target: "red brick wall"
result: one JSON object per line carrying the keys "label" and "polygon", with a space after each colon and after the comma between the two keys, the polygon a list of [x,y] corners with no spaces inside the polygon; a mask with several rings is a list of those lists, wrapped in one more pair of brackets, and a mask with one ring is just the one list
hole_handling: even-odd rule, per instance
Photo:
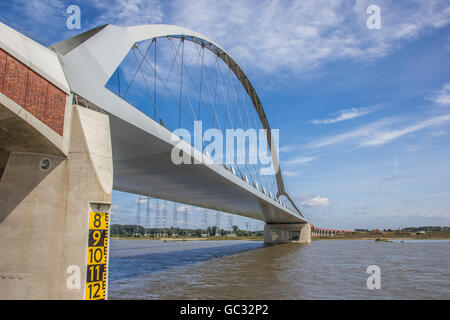
{"label": "red brick wall", "polygon": [[56,131],[62,135],[64,122],[64,113],[66,100],[66,96],[61,90],[50,84],[49,83],[48,89],[47,102],[47,106],[45,116],[45,123]]}
{"label": "red brick wall", "polygon": [[59,134],[63,135],[66,94],[61,90],[5,52],[0,49],[0,91],[7,96],[20,105]]}
{"label": "red brick wall", "polygon": [[6,67],[2,92],[9,97],[19,105],[24,106],[27,86],[27,82],[28,68],[10,56],[8,54],[7,58]]}
{"label": "red brick wall", "polygon": [[27,87],[25,103],[24,108],[31,113],[44,123],[45,121],[45,117],[47,101],[48,89],[49,85],[47,81],[34,72],[30,70],[28,73]]}
{"label": "red brick wall", "polygon": [[3,86],[4,78],[6,67],[7,54],[3,51],[0,48],[0,92],[3,92]]}

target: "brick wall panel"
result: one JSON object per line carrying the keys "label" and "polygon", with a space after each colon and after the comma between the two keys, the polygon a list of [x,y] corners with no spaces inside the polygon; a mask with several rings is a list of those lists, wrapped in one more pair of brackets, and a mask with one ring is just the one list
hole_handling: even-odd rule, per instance
{"label": "brick wall panel", "polygon": [[7,53],[0,49],[0,92],[3,92],[3,86],[5,74],[6,67]]}
{"label": "brick wall panel", "polygon": [[0,49],[0,91],[18,104],[25,108],[29,112],[59,134],[63,135],[65,109],[67,95],[47,80],[24,65],[4,51]]}
{"label": "brick wall panel", "polygon": [[7,57],[6,66],[5,78],[3,86],[3,93],[6,95],[18,104],[24,107],[25,101],[26,91],[28,71],[27,67],[12,57],[8,55]]}
{"label": "brick wall panel", "polygon": [[54,130],[61,135],[63,134],[66,97],[66,94],[61,90],[51,84],[48,86],[47,105],[45,117],[45,123]]}
{"label": "brick wall panel", "polygon": [[31,113],[41,121],[45,122],[46,111],[48,88],[51,85],[47,81],[36,73],[29,69],[26,96],[25,105],[25,109]]}

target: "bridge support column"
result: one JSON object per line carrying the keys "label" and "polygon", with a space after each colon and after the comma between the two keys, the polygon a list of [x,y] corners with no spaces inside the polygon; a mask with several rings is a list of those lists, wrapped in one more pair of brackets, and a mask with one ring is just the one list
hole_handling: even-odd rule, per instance
{"label": "bridge support column", "polygon": [[[66,113],[65,121],[71,121],[64,136],[67,144],[67,153],[55,148],[53,155],[51,148],[42,153],[35,149],[27,149],[32,143],[21,144],[21,140],[5,140],[5,135],[0,135],[0,163],[4,159],[4,166],[0,165],[0,299],[67,299],[106,298],[108,241],[108,214],[111,202],[113,176],[111,142],[108,116],[94,111],[66,103],[71,112]],[[46,139],[40,136],[25,122],[11,115],[8,122],[0,117],[0,129],[14,130],[20,126],[23,136],[38,140]],[[0,113],[5,110],[0,104]],[[96,260],[95,265],[89,259]],[[92,248],[101,250],[93,252]],[[66,134],[71,135],[66,140]],[[95,279],[99,274],[101,279]]]}
{"label": "bridge support column", "polygon": [[301,228],[298,240],[299,243],[311,243],[311,228],[309,223],[307,223]]}
{"label": "bridge support column", "polygon": [[278,241],[283,242],[291,241],[293,236],[293,232],[291,231],[279,230],[277,231],[278,235]]}
{"label": "bridge support column", "polygon": [[270,225],[265,224],[264,227],[264,243],[271,244],[269,243],[274,243],[275,240],[273,234],[272,229],[268,226]]}
{"label": "bridge support column", "polygon": [[[311,243],[311,228],[309,223],[294,223],[292,224],[265,224],[264,231],[264,242],[267,243],[295,242],[300,243]],[[273,235],[273,231],[276,231],[278,236],[276,240]]]}

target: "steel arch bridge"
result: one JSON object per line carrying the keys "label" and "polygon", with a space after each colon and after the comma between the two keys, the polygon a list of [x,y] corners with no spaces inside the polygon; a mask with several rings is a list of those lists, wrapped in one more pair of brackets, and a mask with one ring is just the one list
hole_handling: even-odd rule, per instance
{"label": "steel arch bridge", "polygon": [[[166,128],[172,130],[182,127],[188,127],[192,133],[194,121],[202,121],[203,127],[224,129],[249,128],[264,129],[273,167],[279,169],[279,160],[271,129],[259,97],[245,73],[232,57],[216,43],[201,34],[182,27],[167,25],[147,25],[128,27],[104,25],[52,46],[61,56],[70,88],[74,92],[76,103],[103,111],[111,115],[114,164],[114,189],[132,192],[248,216],[257,219],[279,222],[272,214],[249,214],[249,208],[241,208],[200,200],[195,197],[178,196],[176,188],[171,192],[159,192],[150,187],[140,186],[139,179],[133,179],[132,157],[125,156],[127,147],[125,142],[119,142],[124,136],[124,120],[138,128],[148,131],[152,126],[157,137]],[[244,165],[222,164],[225,169],[242,180],[248,189],[269,198],[297,221],[305,219],[286,191],[281,170],[275,170],[275,175],[263,176],[257,172],[261,166],[259,162],[252,166],[246,161]],[[294,222],[289,219],[281,219],[281,222]],[[183,188],[188,188],[189,184],[185,180]],[[142,118],[142,112],[148,116]],[[139,175],[146,170],[139,170]],[[247,118],[246,124],[242,118]]]}
{"label": "steel arch bridge", "polygon": [[[59,299],[103,299],[107,297],[108,277],[109,231],[113,189],[239,215],[264,221],[264,241],[271,244],[276,240],[272,231],[277,231],[277,241],[311,242],[311,227],[287,194],[279,165],[275,134],[271,129],[257,93],[240,67],[221,47],[204,36],[188,29],[165,25],[149,25],[130,27],[107,25],[96,28],[47,48],[0,22],[0,229],[1,247],[0,272],[8,274],[0,288],[0,296],[19,299]],[[205,161],[214,159],[201,135],[200,143],[193,142],[175,130],[183,128],[195,133],[197,121],[206,129],[215,129],[221,134],[230,130],[262,129],[263,135],[259,139],[274,170],[271,174],[261,174],[267,163],[259,158],[253,162],[245,154],[250,147],[246,142],[236,148],[238,155],[244,152],[244,163]],[[175,163],[172,157],[174,150],[193,160],[195,164]],[[225,155],[234,154],[234,143],[232,152],[226,147]]]}

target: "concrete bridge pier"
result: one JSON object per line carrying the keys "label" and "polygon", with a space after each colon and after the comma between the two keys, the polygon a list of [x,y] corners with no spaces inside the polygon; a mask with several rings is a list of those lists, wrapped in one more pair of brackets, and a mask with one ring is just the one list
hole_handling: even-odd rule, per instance
{"label": "concrete bridge pier", "polygon": [[[266,223],[264,227],[264,242],[268,244],[275,243],[290,242],[294,242],[306,244],[311,242],[311,228],[309,223],[303,223],[281,224],[270,224]],[[276,231],[277,235],[277,239],[275,239],[273,232]]]}
{"label": "concrete bridge pier", "polygon": [[0,131],[9,133],[0,137],[0,299],[106,299],[107,286],[108,234],[109,230],[108,215],[110,209],[113,179],[111,141],[108,116],[86,108],[72,105],[67,96],[64,136],[59,136],[37,121],[22,108],[4,96],[0,96]]}

